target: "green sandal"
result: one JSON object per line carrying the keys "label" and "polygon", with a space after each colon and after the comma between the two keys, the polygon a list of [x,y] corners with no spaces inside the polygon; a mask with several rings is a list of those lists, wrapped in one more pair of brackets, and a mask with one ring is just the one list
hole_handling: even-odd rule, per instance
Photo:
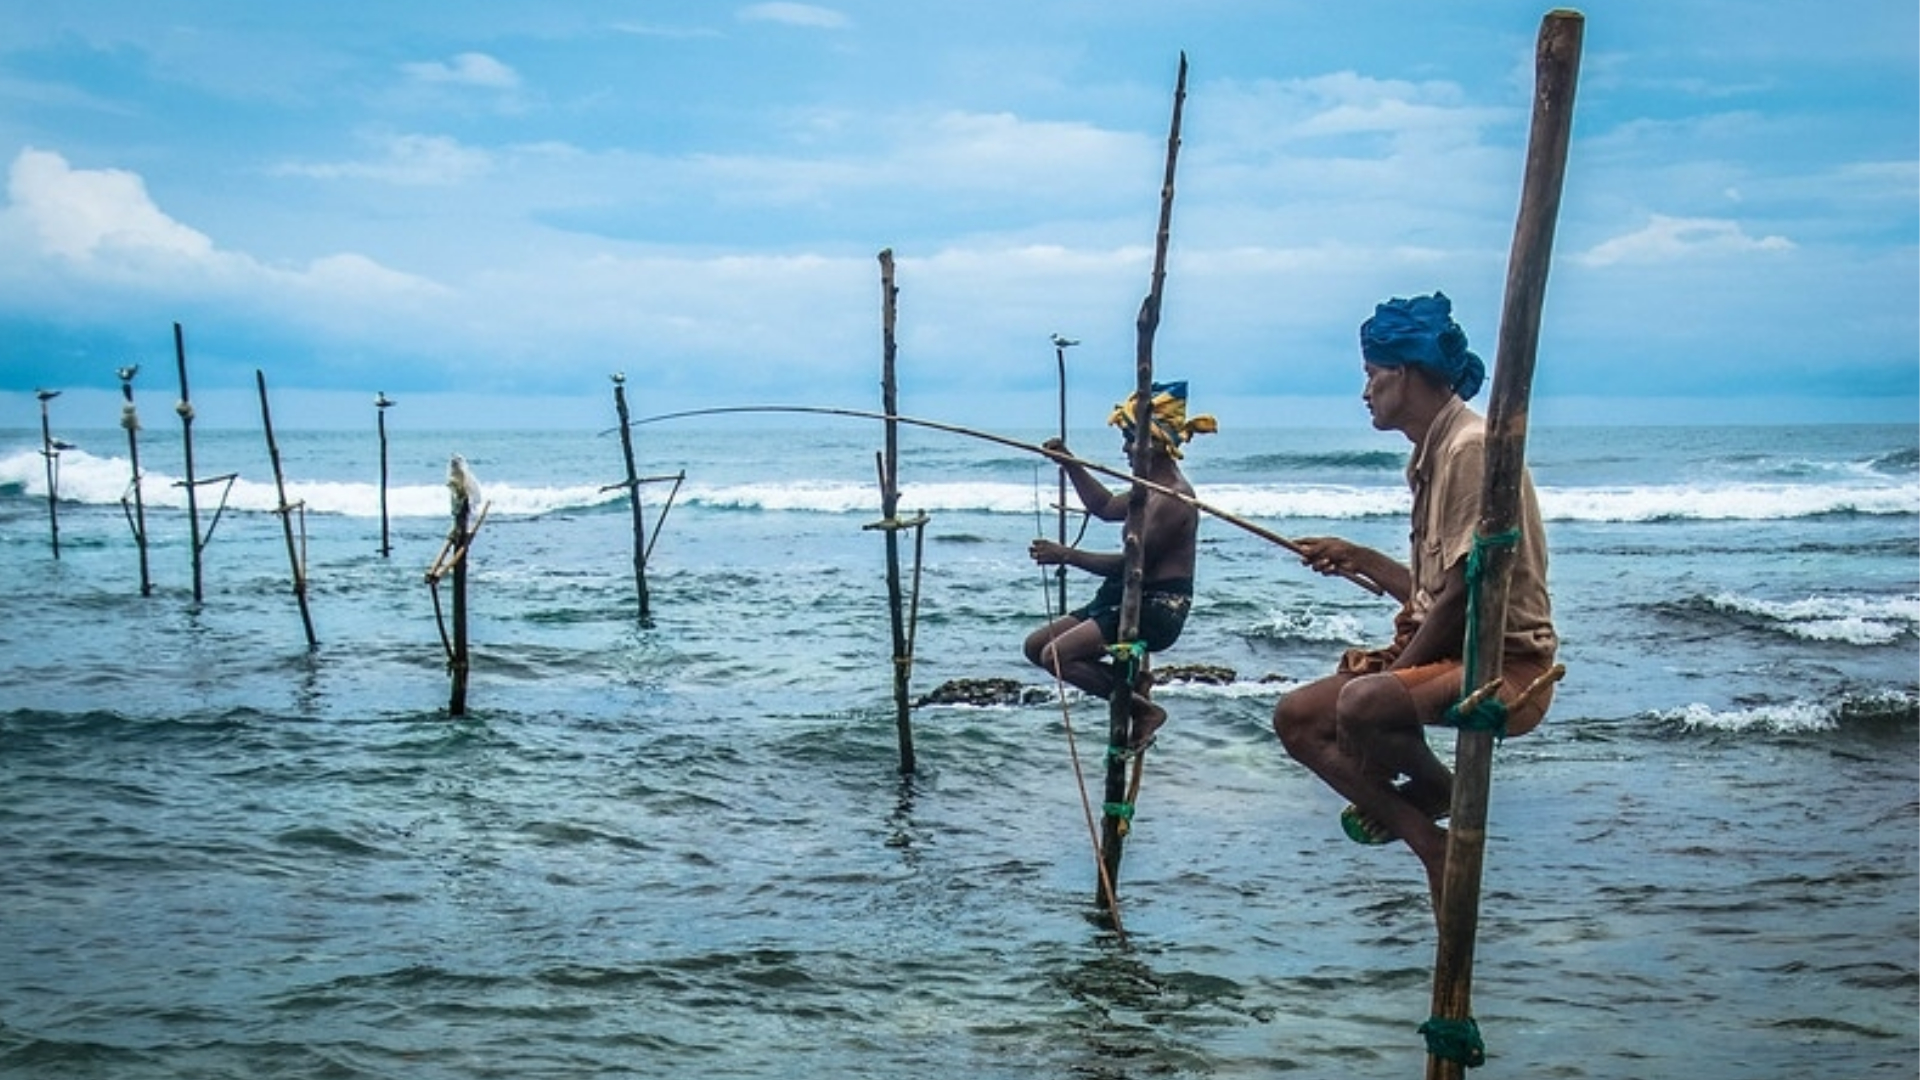
{"label": "green sandal", "polygon": [[1356,805],[1350,803],[1340,812],[1339,819],[1342,830],[1349,839],[1356,843],[1372,846],[1391,844],[1397,838],[1389,830],[1365,817]]}

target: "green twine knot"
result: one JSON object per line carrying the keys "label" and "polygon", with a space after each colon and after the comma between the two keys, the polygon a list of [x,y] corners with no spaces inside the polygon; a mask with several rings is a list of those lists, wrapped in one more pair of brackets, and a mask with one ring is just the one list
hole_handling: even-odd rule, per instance
{"label": "green twine knot", "polygon": [[1134,814],[1134,805],[1129,802],[1104,802],[1103,807],[1103,814],[1117,819],[1130,821]]}
{"label": "green twine knot", "polygon": [[1123,668],[1126,681],[1131,682],[1136,676],[1147,655],[1147,649],[1143,641],[1134,640],[1117,642],[1107,647],[1107,651],[1117,664]]}
{"label": "green twine knot", "polygon": [[1420,1026],[1419,1032],[1426,1037],[1428,1055],[1460,1064],[1465,1067],[1476,1067],[1485,1064],[1485,1049],[1477,1024],[1471,1017],[1455,1020],[1434,1016]]}
{"label": "green twine knot", "polygon": [[1496,697],[1489,695],[1468,712],[1461,712],[1461,706],[1465,704],[1465,700],[1448,708],[1441,719],[1442,724],[1461,730],[1490,732],[1498,739],[1505,739],[1509,711],[1507,705]]}

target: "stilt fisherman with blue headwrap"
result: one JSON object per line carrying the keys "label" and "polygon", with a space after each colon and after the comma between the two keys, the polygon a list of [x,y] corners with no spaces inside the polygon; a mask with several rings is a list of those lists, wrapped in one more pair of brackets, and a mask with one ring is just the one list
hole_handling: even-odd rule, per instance
{"label": "stilt fisherman with blue headwrap", "polygon": [[[1460,722],[1465,647],[1485,462],[1485,420],[1466,405],[1482,385],[1486,370],[1453,317],[1449,298],[1437,293],[1381,303],[1359,331],[1365,382],[1362,396],[1376,429],[1400,431],[1414,446],[1406,474],[1412,492],[1411,559],[1406,565],[1376,550],[1333,537],[1298,540],[1302,561],[1322,573],[1356,573],[1372,580],[1401,602],[1394,640],[1382,649],[1347,651],[1335,673],[1286,694],[1276,705],[1272,725],[1288,753],[1353,802],[1340,814],[1343,831],[1359,844],[1406,843],[1425,865],[1437,917],[1447,844],[1446,830],[1436,823],[1450,810],[1452,776],[1426,742],[1425,725]],[[1557,642],[1546,585],[1546,537],[1530,477],[1523,472],[1519,534],[1498,541],[1515,545],[1505,620],[1501,700],[1516,702],[1499,734],[1522,735],[1543,721],[1549,702]]]}
{"label": "stilt fisherman with blue headwrap", "polygon": [[[1055,619],[1027,636],[1023,650],[1030,661],[1090,695],[1109,699],[1121,674],[1107,659],[1109,646],[1116,645],[1124,590],[1125,555],[1120,552],[1091,552],[1040,537],[1030,544],[1030,557],[1043,566],[1071,566],[1101,576],[1103,581],[1090,603]],[[1139,631],[1142,643],[1152,652],[1171,647],[1182,631],[1192,600],[1199,514],[1193,504],[1169,493],[1148,489],[1140,538],[1143,551]],[[1183,445],[1195,434],[1216,432],[1217,424],[1211,415],[1187,416],[1187,382],[1153,383],[1144,480],[1192,499],[1194,492],[1179,468]],[[1110,490],[1069,454],[1063,441],[1055,437],[1042,445],[1063,467],[1086,511],[1103,522],[1125,521],[1131,489]],[[1133,697],[1133,750],[1145,749],[1167,718],[1165,710],[1137,691]],[[1138,393],[1116,406],[1108,421],[1122,430],[1124,451],[1130,459],[1141,434],[1135,430]]]}

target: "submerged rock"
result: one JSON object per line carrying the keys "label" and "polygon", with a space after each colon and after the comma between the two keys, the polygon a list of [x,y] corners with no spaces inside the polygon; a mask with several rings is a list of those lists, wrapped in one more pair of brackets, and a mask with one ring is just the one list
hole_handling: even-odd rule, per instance
{"label": "submerged rock", "polygon": [[1153,668],[1154,681],[1159,684],[1168,684],[1180,682],[1197,683],[1212,685],[1225,685],[1233,683],[1238,676],[1234,669],[1218,665],[1202,664],[1175,664]]}
{"label": "submerged rock", "polygon": [[1028,704],[1049,700],[1054,696],[1050,689],[1025,685],[1008,678],[951,680],[941,685],[915,702],[915,708],[931,704],[953,704],[983,706]]}

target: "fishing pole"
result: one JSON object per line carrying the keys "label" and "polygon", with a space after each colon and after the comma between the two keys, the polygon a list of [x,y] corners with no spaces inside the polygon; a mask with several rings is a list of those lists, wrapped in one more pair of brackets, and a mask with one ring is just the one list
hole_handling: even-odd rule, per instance
{"label": "fishing pole", "polygon": [[[935,420],[840,407],[781,405],[753,405],[703,408],[654,415],[629,421],[634,426],[679,419],[729,414],[782,413],[836,416],[895,422],[975,438],[1046,457],[1057,462],[1076,464],[1092,472],[1140,485],[1150,491],[1171,497],[1305,558],[1308,552],[1298,543],[1255,523],[1207,503],[1190,494],[1069,454],[993,433]],[[1376,595],[1384,594],[1384,588],[1360,572],[1343,570],[1338,573]]]}

